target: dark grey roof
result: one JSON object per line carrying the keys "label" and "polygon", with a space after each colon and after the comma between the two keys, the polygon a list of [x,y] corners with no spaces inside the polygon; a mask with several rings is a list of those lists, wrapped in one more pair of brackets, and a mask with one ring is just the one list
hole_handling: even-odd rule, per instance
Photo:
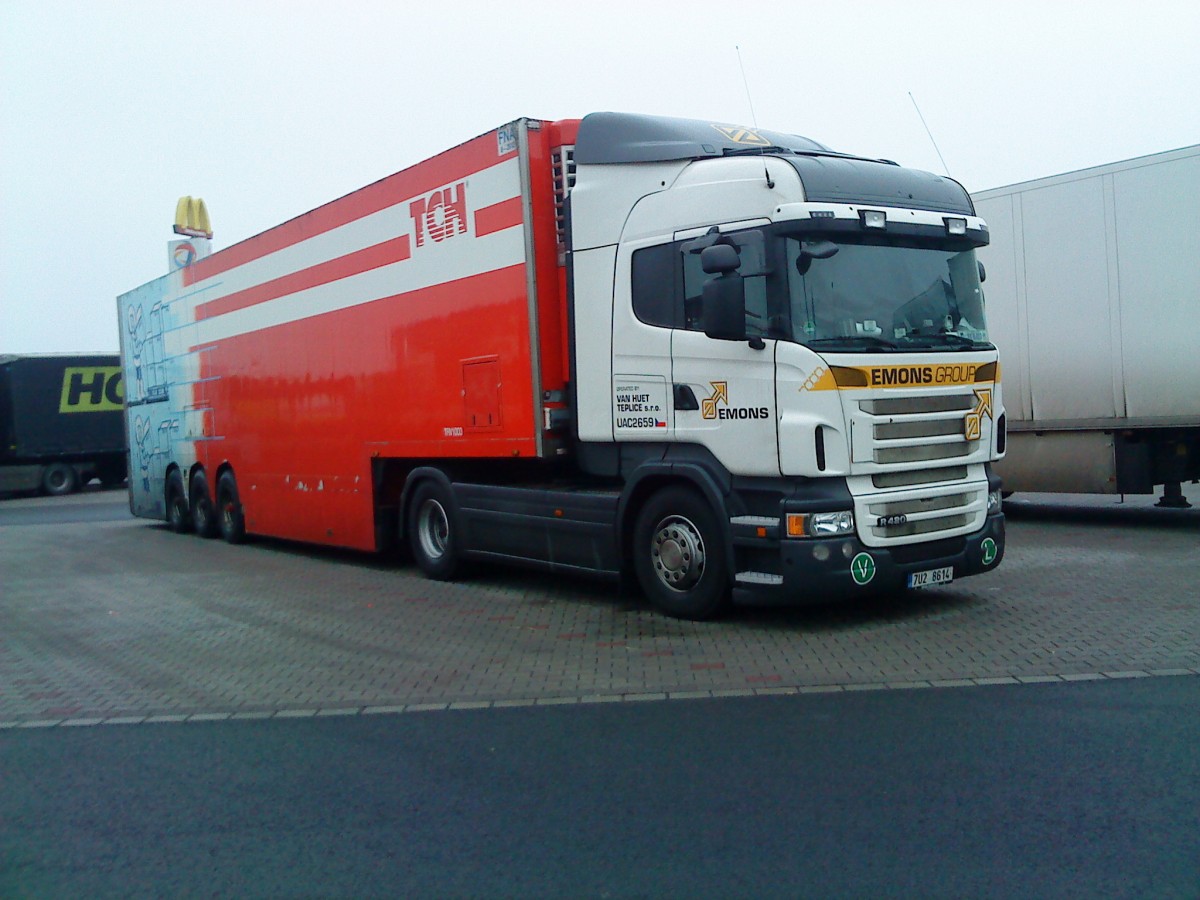
{"label": "dark grey roof", "polygon": [[960,215],[974,215],[973,204],[965,189],[953,179],[919,170],[904,168],[889,162],[834,155],[785,155],[784,159],[796,169],[804,187],[806,199],[810,201],[874,205],[929,210]]}

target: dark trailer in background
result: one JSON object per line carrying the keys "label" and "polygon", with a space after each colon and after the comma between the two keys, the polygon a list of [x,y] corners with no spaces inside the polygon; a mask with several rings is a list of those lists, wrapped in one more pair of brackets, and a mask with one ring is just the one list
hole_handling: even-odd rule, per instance
{"label": "dark trailer in background", "polygon": [[0,355],[0,491],[38,490],[52,495],[67,494],[96,478],[106,485],[120,484],[126,477],[126,447],[123,414],[124,388],[117,354],[82,354],[78,355]]}

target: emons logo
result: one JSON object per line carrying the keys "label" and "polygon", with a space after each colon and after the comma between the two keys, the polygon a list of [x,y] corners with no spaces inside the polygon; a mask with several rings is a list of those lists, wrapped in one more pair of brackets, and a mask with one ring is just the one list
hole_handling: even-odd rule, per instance
{"label": "emons logo", "polygon": [[701,413],[703,418],[707,420],[715,420],[768,419],[771,413],[767,407],[731,407],[729,403],[728,384],[723,381],[710,383],[713,390],[711,396],[701,401]]}

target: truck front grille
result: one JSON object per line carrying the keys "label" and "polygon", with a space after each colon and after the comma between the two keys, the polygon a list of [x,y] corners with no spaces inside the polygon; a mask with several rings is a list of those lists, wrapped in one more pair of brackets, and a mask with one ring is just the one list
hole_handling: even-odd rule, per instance
{"label": "truck front grille", "polygon": [[979,441],[968,441],[965,436],[964,417],[974,408],[976,401],[973,392],[919,397],[887,398],[859,401],[859,418],[863,426],[855,430],[856,440],[869,435],[869,447],[855,447],[855,461],[870,462],[883,466],[909,466],[913,464],[964,459],[972,455],[980,446]]}
{"label": "truck front grille", "polygon": [[983,483],[976,486],[953,485],[934,489],[927,488],[894,492],[882,495],[873,495],[860,498],[856,515],[859,519],[860,533],[868,544],[877,545],[896,543],[909,543],[934,537],[948,537],[974,531],[983,526],[987,505],[987,484]]}

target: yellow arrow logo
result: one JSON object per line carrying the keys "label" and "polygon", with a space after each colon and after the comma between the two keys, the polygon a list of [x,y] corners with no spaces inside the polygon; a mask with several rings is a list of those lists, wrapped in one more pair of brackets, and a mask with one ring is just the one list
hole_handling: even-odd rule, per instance
{"label": "yellow arrow logo", "polygon": [[717,406],[719,402],[728,405],[728,393],[727,382],[722,381],[718,382],[709,382],[714,391],[711,396],[703,400],[701,404],[702,417],[705,419],[715,419],[717,416]]}
{"label": "yellow arrow logo", "polygon": [[729,140],[734,143],[755,146],[769,146],[770,142],[753,130],[740,126],[723,126],[713,125],[717,130]]}
{"label": "yellow arrow logo", "polygon": [[992,393],[990,389],[976,389],[974,393],[978,403],[973,412],[977,415],[991,417],[992,413]]}
{"label": "yellow arrow logo", "polygon": [[984,416],[992,417],[992,391],[988,389],[977,389],[973,392],[978,402],[974,409],[966,415],[964,422],[964,436],[967,441],[978,441],[982,435],[982,420]]}

